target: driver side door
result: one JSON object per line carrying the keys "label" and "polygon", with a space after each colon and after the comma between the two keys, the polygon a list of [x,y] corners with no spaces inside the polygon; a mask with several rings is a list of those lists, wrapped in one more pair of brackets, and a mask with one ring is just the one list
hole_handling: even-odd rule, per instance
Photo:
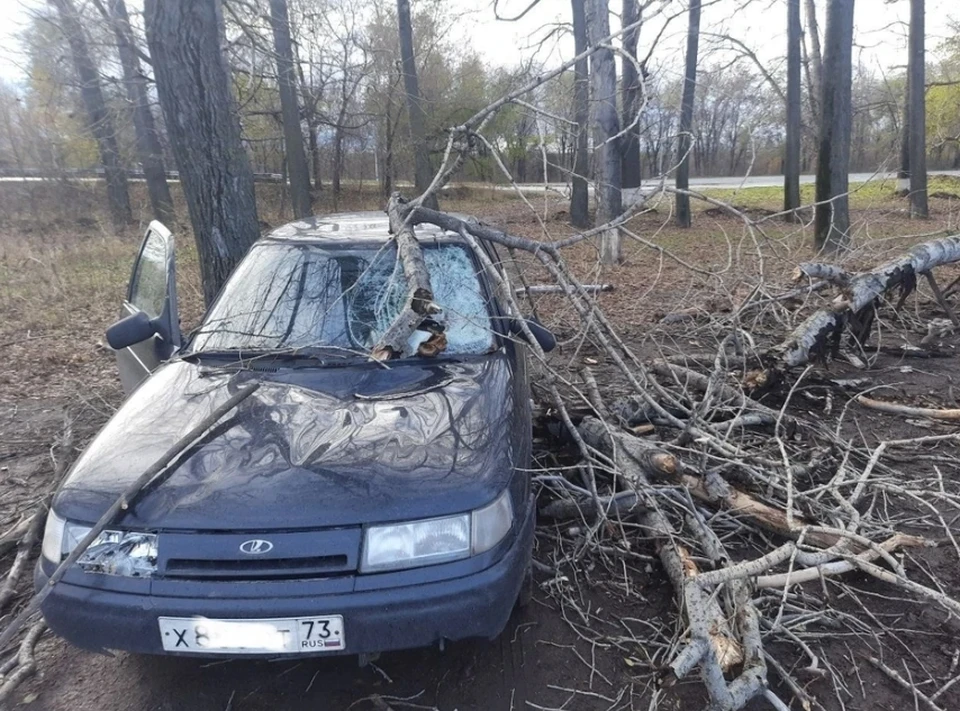
{"label": "driver side door", "polygon": [[111,331],[124,323],[138,323],[141,327],[131,332],[136,334],[124,340],[123,347],[115,348],[119,372],[125,393],[129,395],[159,364],[169,359],[181,346],[175,277],[174,238],[170,231],[158,221],[154,221],[148,226],[134,265],[126,297],[120,313],[121,322],[112,326]]}

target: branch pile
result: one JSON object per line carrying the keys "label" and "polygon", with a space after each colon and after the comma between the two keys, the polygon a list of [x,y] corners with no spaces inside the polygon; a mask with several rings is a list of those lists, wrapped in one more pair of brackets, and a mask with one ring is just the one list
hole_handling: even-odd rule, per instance
{"label": "branch pile", "polygon": [[[927,440],[886,442],[871,452],[816,421],[801,420],[787,411],[800,381],[794,382],[781,407],[769,407],[749,397],[743,383],[764,384],[765,364],[777,359],[782,380],[789,386],[789,366],[804,363],[853,318],[862,318],[882,294],[898,285],[908,294],[916,286],[916,275],[960,258],[960,237],[934,240],[871,272],[852,276],[837,268],[804,264],[802,276],[828,280],[844,290],[832,308],[815,313],[779,347],[745,353],[743,343],[754,344],[749,334],[730,324],[711,359],[639,359],[597,304],[595,290],[584,287],[566,265],[561,250],[595,235],[599,229],[560,240],[528,240],[483,224],[420,207],[418,200],[400,208],[404,225],[432,224],[464,237],[488,268],[489,260],[477,246],[481,240],[528,253],[545,270],[579,316],[581,330],[611,367],[617,398],[608,403],[590,368],[573,368],[541,353],[530,333],[525,334],[539,360],[541,389],[573,455],[573,465],[535,477],[541,487],[541,518],[576,545],[569,553],[561,543],[553,566],[540,566],[555,573],[592,551],[601,557],[637,557],[635,536],[649,543],[676,593],[680,626],[668,653],[653,661],[659,694],[698,669],[712,708],[733,711],[762,696],[777,710],[789,707],[769,686],[768,670],[774,669],[781,684],[807,709],[819,705],[804,689],[804,683],[766,651],[771,639],[793,644],[809,657],[808,674],[828,674],[806,641],[814,627],[828,628],[847,623],[841,612],[831,608],[824,581],[856,571],[902,589],[909,595],[936,604],[950,616],[960,616],[960,604],[929,581],[914,580],[903,563],[903,553],[954,538],[942,514],[945,508],[960,508],[960,494],[954,485],[934,487],[926,478],[897,470],[883,459],[893,451],[923,447]],[[906,512],[899,521],[894,502],[918,504],[942,530],[924,534]],[[502,296],[519,312],[508,270],[497,278]],[[818,582],[823,591],[794,589]]]}

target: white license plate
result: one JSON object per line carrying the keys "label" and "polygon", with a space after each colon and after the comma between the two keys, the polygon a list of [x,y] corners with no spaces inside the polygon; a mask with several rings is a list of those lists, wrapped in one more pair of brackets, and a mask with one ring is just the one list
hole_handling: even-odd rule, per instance
{"label": "white license plate", "polygon": [[335,652],[345,650],[343,616],[331,616],[251,620],[243,619],[224,619],[159,617],[158,623],[164,651],[225,654],[285,654]]}

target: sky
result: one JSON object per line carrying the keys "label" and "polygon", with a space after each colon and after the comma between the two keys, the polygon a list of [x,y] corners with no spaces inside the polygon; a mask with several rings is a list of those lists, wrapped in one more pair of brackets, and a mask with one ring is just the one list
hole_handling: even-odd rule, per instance
{"label": "sky", "polygon": [[[570,0],[541,0],[522,18],[514,22],[498,21],[494,15],[494,0],[442,0],[464,15],[455,25],[456,42],[469,41],[485,60],[494,65],[509,66],[534,55],[541,61],[554,64],[574,55],[570,33],[550,34],[559,26],[570,22]],[[783,58],[785,44],[786,0],[709,0],[705,0],[700,29],[705,32],[725,33],[744,41],[772,68]],[[873,69],[885,70],[904,65],[906,61],[906,22],[909,11],[909,0],[855,0],[856,58]],[[24,75],[17,37],[30,16],[30,10],[44,4],[44,0],[0,0],[0,78],[9,81],[22,81]],[[666,71],[679,71],[682,61],[687,18],[679,17],[670,23],[660,39],[654,59]],[[941,40],[948,35],[950,15],[960,21],[960,4],[955,0],[927,0],[927,49],[933,53]],[[496,0],[500,15],[508,17],[522,12],[533,0]],[[644,52],[664,22],[659,19],[642,28],[639,51]],[[701,49],[705,62],[710,58],[710,40],[704,36]],[[825,0],[817,0],[822,31],[825,20]],[[622,0],[609,0],[613,12],[619,11]],[[127,0],[132,9],[142,4],[137,0]],[[664,0],[652,0],[651,4],[655,9]],[[619,22],[613,16],[610,24],[615,28]]]}

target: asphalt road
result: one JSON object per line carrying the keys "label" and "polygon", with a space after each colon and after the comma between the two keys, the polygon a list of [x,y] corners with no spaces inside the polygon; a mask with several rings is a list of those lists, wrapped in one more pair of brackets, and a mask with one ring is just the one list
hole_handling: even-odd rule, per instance
{"label": "asphalt road", "polygon": [[[715,177],[695,177],[690,179],[690,188],[695,190],[779,187],[783,185],[783,175]],[[881,180],[896,180],[896,172],[849,173],[849,183],[862,183]],[[525,192],[542,192],[545,185],[531,183],[518,186]],[[551,183],[547,187],[565,195],[568,188],[564,183]],[[813,184],[816,178],[814,174],[800,175],[800,184]],[[960,177],[960,171],[932,171],[928,175],[942,175]],[[660,182],[651,180],[644,183],[640,189],[659,187]],[[666,184],[671,187],[675,185],[674,179],[669,179]],[[511,190],[511,186],[497,186],[498,189]]]}
{"label": "asphalt road", "polygon": [[[783,185],[783,176],[779,175],[762,176],[758,175],[748,176],[716,177],[696,177],[690,179],[690,188],[695,189],[717,188],[724,189],[770,187],[778,187]],[[873,180],[889,180],[897,178],[895,172],[887,173],[851,173],[848,180],[852,183],[861,183]],[[36,177],[0,177],[0,182],[39,182],[51,179]],[[525,192],[543,191],[544,183],[529,183],[518,185]],[[466,183],[472,187],[487,187],[499,190],[512,190],[512,186],[478,183]],[[568,189],[565,183],[548,183],[547,188],[563,193]],[[800,184],[811,184],[815,182],[815,174],[800,175]],[[943,175],[960,177],[960,171],[932,171],[929,175]],[[91,182],[101,180],[97,177],[81,177],[73,179],[82,182]],[[659,185],[659,181],[649,181],[641,187],[654,187]],[[139,177],[130,177],[129,180],[139,182],[144,180]],[[173,182],[177,182],[177,178],[168,178]],[[667,185],[674,185],[672,178]]]}

